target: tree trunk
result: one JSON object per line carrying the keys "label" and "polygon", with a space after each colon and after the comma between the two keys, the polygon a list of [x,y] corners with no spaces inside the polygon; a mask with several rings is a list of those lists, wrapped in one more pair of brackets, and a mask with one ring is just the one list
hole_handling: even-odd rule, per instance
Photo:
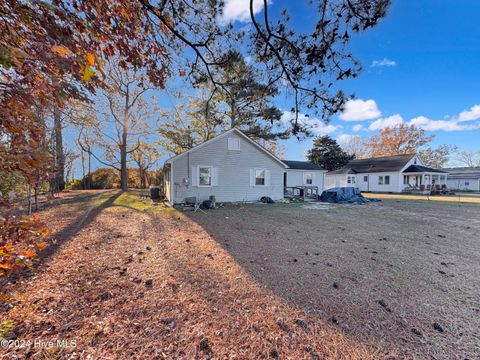
{"label": "tree trunk", "polygon": [[91,157],[91,153],[88,153],[88,166],[87,183],[87,189],[91,189]]}
{"label": "tree trunk", "polygon": [[55,160],[56,172],[54,184],[54,190],[61,191],[65,189],[65,160],[63,144],[62,123],[61,118],[61,114],[58,108],[56,106],[53,111],[54,127],[55,151]]}
{"label": "tree trunk", "polygon": [[122,135],[121,154],[120,158],[121,162],[120,170],[121,190],[123,191],[127,191],[128,189],[128,179],[127,158],[127,133],[125,130]]}

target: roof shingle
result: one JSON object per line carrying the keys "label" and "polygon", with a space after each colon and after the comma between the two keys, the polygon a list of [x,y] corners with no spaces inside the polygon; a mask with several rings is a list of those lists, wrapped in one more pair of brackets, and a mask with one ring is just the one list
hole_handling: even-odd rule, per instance
{"label": "roof shingle", "polygon": [[306,161],[283,160],[283,161],[290,169],[309,170],[325,170],[325,169],[316,164]]}

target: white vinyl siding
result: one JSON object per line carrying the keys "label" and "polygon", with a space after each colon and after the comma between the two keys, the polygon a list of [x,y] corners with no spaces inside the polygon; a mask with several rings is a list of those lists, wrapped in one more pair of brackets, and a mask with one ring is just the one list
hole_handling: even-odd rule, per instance
{"label": "white vinyl siding", "polygon": [[[195,197],[200,201],[206,200],[213,194],[218,202],[258,201],[263,196],[268,196],[275,200],[283,199],[283,180],[284,166],[246,139],[235,133],[223,137],[216,139],[205,145],[191,151],[183,156],[173,159],[173,178],[172,183],[173,203],[182,203],[186,197]],[[211,186],[198,186],[198,166],[211,166]],[[251,181],[253,169],[265,169],[265,186],[254,186]],[[234,151],[228,151],[228,138],[238,139],[240,143],[240,150]],[[191,179],[189,185],[184,184],[184,178]]]}
{"label": "white vinyl siding", "polygon": [[[324,173],[327,171],[321,170],[309,170],[309,171],[297,169],[286,169],[286,186],[290,187],[295,186],[316,186],[319,188],[319,192],[323,191],[324,187]],[[312,178],[312,183],[310,184],[307,183],[307,174],[311,174]]]}

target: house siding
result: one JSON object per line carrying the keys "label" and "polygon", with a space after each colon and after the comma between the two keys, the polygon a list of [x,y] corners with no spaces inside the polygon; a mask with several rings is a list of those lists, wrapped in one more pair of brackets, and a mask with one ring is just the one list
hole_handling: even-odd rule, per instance
{"label": "house siding", "polygon": [[[263,196],[268,196],[275,200],[283,199],[283,180],[284,166],[273,158],[259,149],[249,141],[234,132],[214,140],[177,158],[172,160],[172,192],[173,198],[172,203],[182,203],[186,197],[196,197],[198,201],[203,201],[213,194],[218,202],[258,201]],[[217,186],[205,187],[195,185],[196,181],[192,177],[192,168],[198,166],[210,166],[217,169]],[[270,173],[270,185],[250,186],[250,169],[267,169]],[[236,138],[240,140],[240,150],[228,150],[228,138]]]}
{"label": "house siding", "polygon": [[453,179],[447,178],[447,187],[453,190],[474,191],[480,191],[480,179]]}
{"label": "house siding", "polygon": [[[413,156],[404,166],[400,171],[367,173],[347,174],[326,174],[325,184],[325,188],[353,186],[358,187],[361,191],[378,192],[386,192],[401,193],[404,187],[403,180],[403,175],[402,171],[408,168],[412,164],[424,165],[417,156]],[[390,183],[387,185],[379,185],[379,176],[390,176]],[[347,184],[347,176],[356,176],[356,184]],[[364,176],[368,176],[367,181],[364,181]]]}
{"label": "house siding", "polygon": [[[286,169],[285,171],[287,175],[287,179],[286,186],[318,186],[319,191],[322,191],[324,188],[324,175],[325,171],[317,170],[310,170],[290,169]],[[304,173],[312,173],[312,183],[313,184],[309,185],[304,182]]]}

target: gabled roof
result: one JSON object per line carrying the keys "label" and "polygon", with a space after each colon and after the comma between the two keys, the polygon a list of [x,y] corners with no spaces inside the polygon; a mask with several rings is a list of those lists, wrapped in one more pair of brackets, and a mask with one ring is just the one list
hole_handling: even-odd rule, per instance
{"label": "gabled roof", "polygon": [[416,154],[401,154],[403,155],[388,156],[363,159],[352,160],[345,166],[341,169],[329,172],[328,174],[343,174],[366,173],[387,172],[391,172],[400,171]]}
{"label": "gabled roof", "polygon": [[289,169],[306,170],[321,170],[326,171],[325,169],[316,164],[306,161],[282,160],[287,165]]}
{"label": "gabled roof", "polygon": [[249,142],[274,160],[278,162],[287,169],[289,167],[280,159],[260,145],[254,141],[237,128],[233,128],[219,135],[196,146],[182,153],[172,157],[166,160],[165,163],[170,163],[175,160],[189,153],[199,149],[224,137],[230,134],[234,133],[245,139],[245,140]]}
{"label": "gabled roof", "polygon": [[447,172],[442,170],[434,169],[429,167],[418,165],[410,165],[408,168],[403,171],[403,173],[421,173],[425,172],[438,173],[449,173]]}

